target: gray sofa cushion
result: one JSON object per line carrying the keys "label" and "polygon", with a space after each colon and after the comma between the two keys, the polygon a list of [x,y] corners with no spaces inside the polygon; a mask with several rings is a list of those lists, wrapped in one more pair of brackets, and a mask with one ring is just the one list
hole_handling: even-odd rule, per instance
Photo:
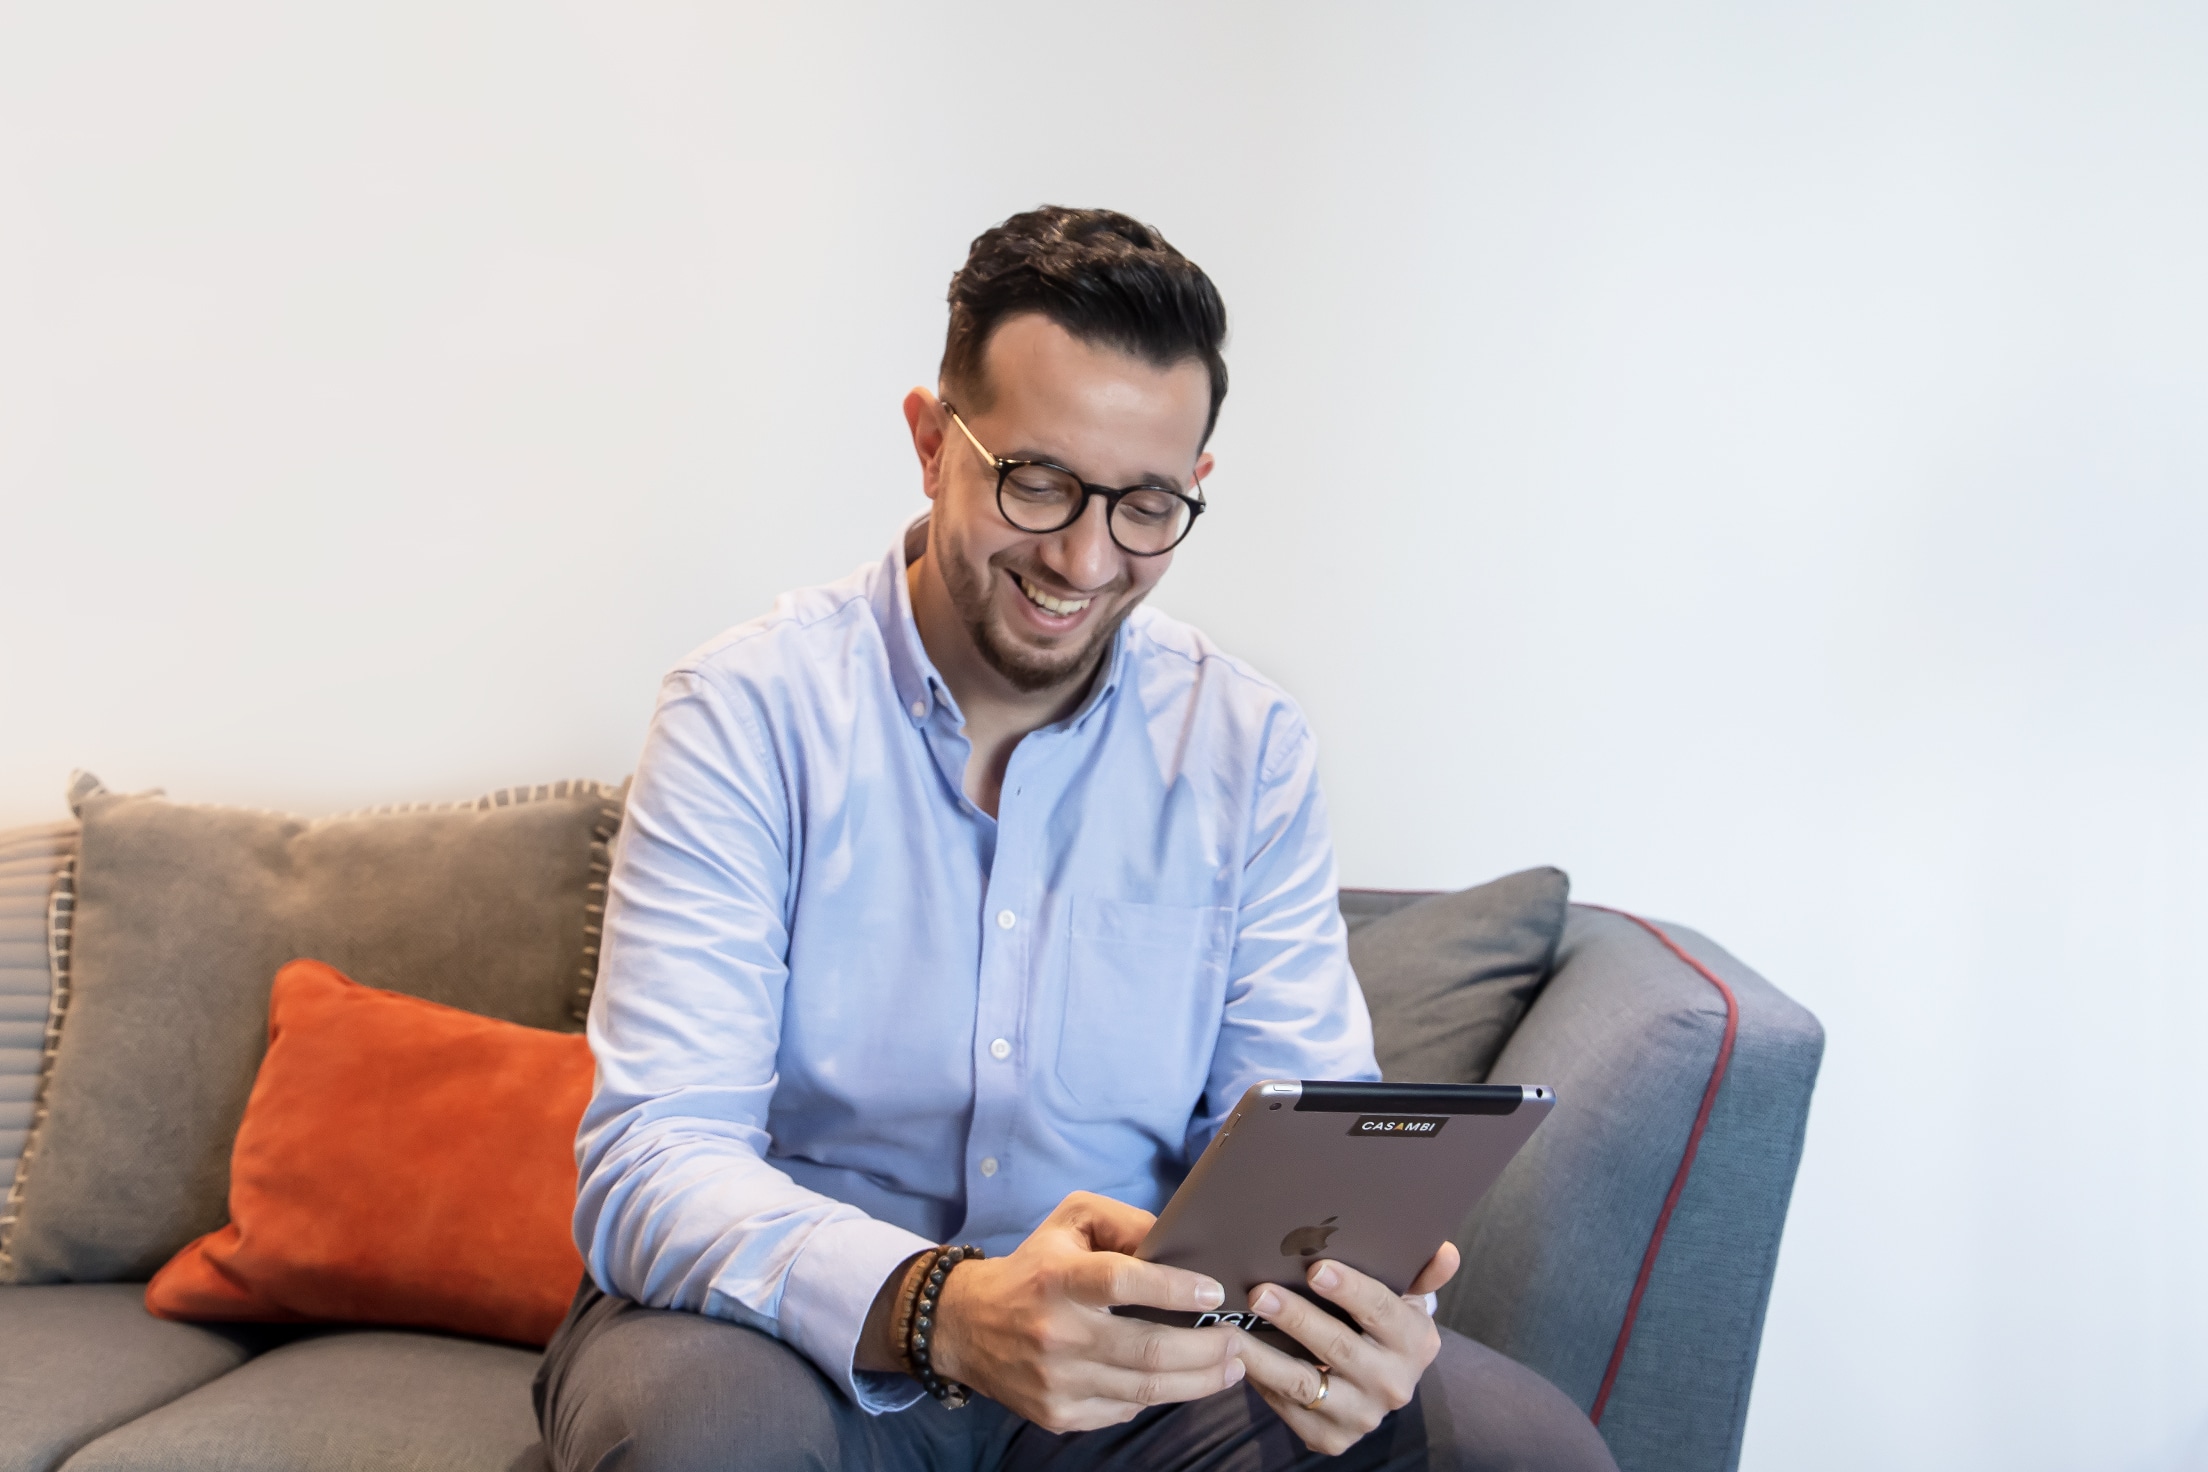
{"label": "gray sofa cushion", "polygon": [[0,1287],[0,1472],[50,1472],[79,1447],[246,1362],[263,1331],[248,1329],[216,1329],[155,1319],[144,1310],[142,1284]]}
{"label": "gray sofa cushion", "polygon": [[1338,904],[1349,932],[1353,936],[1366,925],[1439,892],[1433,891],[1370,890],[1344,888],[1338,892]]}
{"label": "gray sofa cushion", "polygon": [[1350,924],[1349,955],[1372,1014],[1376,1054],[1386,1080],[1409,1082],[1477,1082],[1483,1080],[1550,972],[1564,926],[1569,890],[1568,876],[1556,868],[1536,868],[1463,891],[1427,896],[1393,896],[1345,890],[1341,906]]}
{"label": "gray sofa cushion", "polygon": [[[1456,1235],[1465,1266],[1440,1296],[1442,1321],[1538,1371],[1584,1408],[1593,1409],[1721,1046],[1728,1010],[1720,992],[1648,931],[1621,915],[1573,905],[1554,974],[1491,1072],[1496,1082],[1549,1084],[1558,1091],[1557,1107]],[[1664,1234],[1599,1426],[1624,1472],[1737,1465],[1763,1318],[1824,1039],[1816,1018],[1712,942],[1680,926],[1660,928],[1729,986],[1739,1008],[1734,1046],[1689,1175]]]}
{"label": "gray sofa cushion", "polygon": [[76,852],[77,824],[64,822],[0,832],[0,1199],[12,1191],[18,1159],[29,1130],[41,1080],[52,987],[48,958],[50,902],[59,879]]}
{"label": "gray sofa cushion", "polygon": [[313,821],[94,790],[82,799],[66,1009],[21,1179],[20,1203],[0,1251],[0,1274],[21,1282],[146,1279],[187,1242],[225,1222],[230,1146],[266,1043],[267,1001],[275,970],[300,955],[326,961],[358,980],[540,1028],[579,1028],[596,960],[596,920],[621,794],[594,782],[501,791],[469,805],[400,809]]}
{"label": "gray sofa cushion", "polygon": [[70,1472],[420,1472],[513,1472],[543,1466],[530,1389],[539,1355],[509,1346],[409,1332],[339,1330],[286,1344],[94,1441],[66,1463]]}

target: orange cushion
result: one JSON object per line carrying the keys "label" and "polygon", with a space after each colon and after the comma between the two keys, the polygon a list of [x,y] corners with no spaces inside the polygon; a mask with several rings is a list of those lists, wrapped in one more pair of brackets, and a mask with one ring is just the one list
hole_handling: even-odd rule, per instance
{"label": "orange cushion", "polygon": [[145,1304],[154,1315],[178,1319],[356,1322],[427,1328],[542,1345],[559,1326],[584,1271],[569,1226],[576,1195],[575,1135],[593,1084],[593,1064],[585,1038],[522,1026],[356,983],[321,962],[297,959],[277,972],[270,999],[270,1041],[233,1146],[228,1224],[181,1249],[149,1283]]}

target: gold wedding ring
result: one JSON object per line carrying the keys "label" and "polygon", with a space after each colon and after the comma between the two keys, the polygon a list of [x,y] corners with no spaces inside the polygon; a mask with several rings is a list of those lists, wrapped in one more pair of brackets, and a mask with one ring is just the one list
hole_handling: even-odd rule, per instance
{"label": "gold wedding ring", "polygon": [[1302,1408],[1308,1410],[1314,1410],[1327,1398],[1329,1387],[1329,1372],[1323,1365],[1320,1369],[1320,1384],[1317,1394],[1310,1400],[1304,1403]]}

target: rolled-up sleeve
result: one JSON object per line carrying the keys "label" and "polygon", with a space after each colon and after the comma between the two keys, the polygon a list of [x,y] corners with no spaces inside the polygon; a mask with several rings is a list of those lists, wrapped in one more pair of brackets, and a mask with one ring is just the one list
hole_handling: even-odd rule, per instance
{"label": "rolled-up sleeve", "polygon": [[579,1192],[573,1230],[589,1270],[601,1288],[649,1306],[695,1311],[748,1324],[789,1342],[869,1411],[895,1410],[918,1398],[918,1387],[904,1377],[855,1374],[852,1361],[865,1318],[883,1280],[927,1240],[797,1184],[768,1161],[767,1116],[774,1089],[784,1001],[794,835],[788,785],[768,746],[751,696],[686,669],[668,677],[641,759],[609,884],[600,972],[587,1028],[597,1066],[595,1090],[578,1138]]}

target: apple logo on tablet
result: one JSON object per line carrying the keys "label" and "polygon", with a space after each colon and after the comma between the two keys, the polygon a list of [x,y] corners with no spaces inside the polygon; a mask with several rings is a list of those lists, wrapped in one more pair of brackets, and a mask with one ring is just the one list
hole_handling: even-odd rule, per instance
{"label": "apple logo on tablet", "polygon": [[1337,1216],[1330,1216],[1317,1225],[1298,1228],[1287,1234],[1281,1242],[1280,1251],[1283,1256],[1314,1256],[1325,1248],[1329,1239],[1339,1228],[1333,1224],[1337,1221]]}

